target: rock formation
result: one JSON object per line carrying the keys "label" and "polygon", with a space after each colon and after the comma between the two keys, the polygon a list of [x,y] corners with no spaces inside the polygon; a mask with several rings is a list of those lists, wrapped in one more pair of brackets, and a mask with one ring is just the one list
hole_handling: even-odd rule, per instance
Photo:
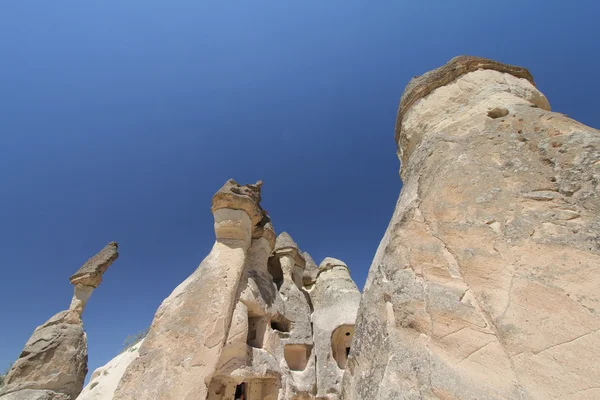
{"label": "rock formation", "polygon": [[96,255],[87,261],[71,278],[71,283],[75,286],[73,299],[69,309],[58,313],[36,329],[26,344],[22,352],[6,377],[0,396],[1,400],[62,400],[75,399],[82,390],[87,370],[87,342],[81,318],[85,304],[93,291],[101,282],[101,276],[118,256],[117,243],[111,242]]}
{"label": "rock formation", "polygon": [[[335,355],[344,360],[351,338],[360,295],[343,262],[327,258],[324,266],[318,269],[311,257],[300,250],[292,238],[285,232],[276,237],[270,219],[260,205],[261,183],[242,186],[230,179],[214,196],[212,204],[216,241],[211,251],[192,275],[176,288],[158,309],[148,334],[138,349],[125,356],[121,355],[97,371],[79,399],[171,399],[176,400],[207,399],[214,400],[240,398],[243,393],[245,400],[338,398],[344,362],[335,362]],[[319,308],[313,313],[313,292]],[[328,375],[323,381],[319,381],[319,370]],[[105,379],[103,371],[111,371]]]}
{"label": "rock formation", "polygon": [[[162,302],[145,339],[97,370],[78,400],[307,399],[383,400],[434,399],[489,400],[600,399],[600,209],[600,132],[554,112],[526,69],[475,57],[457,57],[442,67],[411,80],[401,99],[395,130],[404,185],[391,221],[373,260],[362,299],[345,263],[329,256],[318,266],[285,231],[277,237],[269,217],[260,205],[262,182],[243,186],[230,179],[211,199],[216,243],[201,265]],[[1,400],[72,400],[80,393],[87,368],[86,340],[81,317],[86,301],[117,254],[117,243],[111,243],[70,278],[76,288],[70,309],[60,312],[36,330],[8,375]]]}
{"label": "rock formation", "polygon": [[335,398],[339,393],[340,385],[350,349],[354,331],[354,324],[361,297],[360,292],[350,276],[349,270],[345,263],[333,258],[326,258],[321,263],[313,286],[310,293],[314,311],[311,318],[313,324],[316,364],[317,398]]}
{"label": "rock formation", "polygon": [[598,194],[600,175],[600,132],[550,110],[549,102],[535,86],[528,70],[474,57],[457,57],[444,66],[412,80],[401,99],[396,129],[403,187],[391,221],[373,260],[359,309],[353,347],[343,381],[343,399],[600,399],[600,205]]}

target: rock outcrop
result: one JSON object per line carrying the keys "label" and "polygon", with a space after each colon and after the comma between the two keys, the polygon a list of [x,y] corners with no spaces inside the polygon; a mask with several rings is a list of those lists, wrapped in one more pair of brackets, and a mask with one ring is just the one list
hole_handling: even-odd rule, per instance
{"label": "rock outcrop", "polygon": [[93,400],[112,399],[114,393],[128,365],[139,356],[139,349],[143,342],[143,339],[126,349],[102,367],[96,369],[93,373],[88,383],[77,398],[77,400]]}
{"label": "rock outcrop", "polygon": [[600,132],[551,110],[548,102],[526,70],[474,57],[458,57],[439,69],[412,80],[402,97],[396,129],[404,185],[391,221],[373,260],[359,309],[353,347],[343,381],[343,399],[600,399],[600,230],[598,186],[600,179]]}
{"label": "rock outcrop", "polygon": [[[317,393],[318,373],[315,345],[331,358],[331,336],[338,327],[352,327],[358,306],[356,299],[358,292],[344,265],[342,274],[335,269],[344,263],[340,263],[321,271],[307,253],[303,253],[291,237],[285,232],[276,237],[270,218],[260,206],[261,183],[243,186],[230,179],[213,197],[212,208],[216,241],[211,251],[192,275],[176,288],[158,309],[148,334],[139,348],[139,355],[120,356],[98,371],[79,399],[171,399],[176,400],[207,399],[214,400],[239,398],[243,395],[246,400],[337,398],[344,364],[321,364],[329,369],[331,378],[319,384],[318,392],[326,394],[319,398]],[[311,321],[313,291],[319,294],[319,302],[323,304],[319,312],[319,321],[324,321],[318,335]],[[114,380],[106,383],[102,371],[118,366],[119,371],[126,368],[115,389]],[[351,297],[352,304],[338,309],[327,301]],[[344,293],[349,287],[352,293],[348,296]]]}
{"label": "rock outcrop", "polygon": [[58,313],[36,329],[27,342],[22,352],[6,377],[0,396],[2,400],[34,399],[47,400],[75,399],[82,390],[87,370],[87,341],[81,317],[85,304],[94,289],[100,284],[102,275],[118,255],[116,242],[111,242],[95,256],[88,260],[70,280],[75,285],[73,298],[70,309]]}

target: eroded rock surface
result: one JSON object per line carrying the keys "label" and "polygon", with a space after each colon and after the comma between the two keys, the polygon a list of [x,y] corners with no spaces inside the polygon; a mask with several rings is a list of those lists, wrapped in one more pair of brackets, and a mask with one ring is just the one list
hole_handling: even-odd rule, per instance
{"label": "eroded rock surface", "polygon": [[143,338],[141,341],[126,349],[110,361],[105,365],[95,370],[92,375],[88,383],[77,398],[77,400],[111,400],[119,382],[129,364],[139,356],[139,349],[143,342]]}
{"label": "eroded rock surface", "polygon": [[[302,252],[288,233],[284,232],[277,236],[268,216],[259,203],[262,182],[243,186],[230,179],[213,197],[213,210],[216,241],[210,253],[191,276],[178,286],[158,309],[148,334],[139,348],[139,355],[120,355],[96,372],[79,399],[107,400],[112,399],[203,399],[216,400],[238,398],[243,394],[246,400],[307,399],[334,399],[338,396],[345,361],[338,365],[333,357],[339,347],[341,357],[346,357],[351,336],[346,336],[347,327],[353,328],[359,294],[346,266],[339,260],[330,259],[319,269],[308,253]],[[319,327],[314,329],[311,318],[313,314],[312,293],[316,294],[321,305],[318,314]],[[318,383],[318,368],[328,368],[329,378]],[[328,303],[351,297],[353,306],[349,307]],[[340,339],[334,342],[340,345],[333,351],[332,338],[335,330],[339,327]],[[332,361],[317,367],[317,354],[320,350],[324,362],[329,357]]]}
{"label": "eroded rock surface", "polygon": [[87,340],[81,317],[85,304],[92,292],[101,282],[101,276],[118,256],[116,243],[112,242],[84,264],[76,274],[71,277],[71,281],[75,286],[75,293],[69,310],[59,312],[42,325],[36,328],[19,357],[5,378],[4,387],[0,390],[1,400],[20,399],[75,399],[82,389],[87,371]]}
{"label": "eroded rock surface", "polygon": [[527,70],[469,57],[453,59],[449,64],[412,81],[402,98],[396,129],[404,183],[396,209],[371,266],[357,320],[357,329],[343,384],[343,399],[600,399],[600,267],[600,203],[597,190],[600,179],[600,132],[551,110],[545,96],[534,86]]}
{"label": "eroded rock surface", "polygon": [[317,398],[337,398],[341,389],[341,381],[350,351],[355,328],[354,324],[361,297],[360,292],[351,277],[347,265],[342,261],[328,257],[321,262],[317,275],[315,284],[310,293],[314,311],[311,318],[313,325],[316,361]]}

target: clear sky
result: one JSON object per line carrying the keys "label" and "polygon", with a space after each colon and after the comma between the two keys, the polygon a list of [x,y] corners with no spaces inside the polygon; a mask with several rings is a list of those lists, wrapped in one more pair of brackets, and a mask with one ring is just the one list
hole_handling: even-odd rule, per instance
{"label": "clear sky", "polygon": [[0,248],[3,257],[0,281],[0,371],[17,356],[35,327],[68,306],[73,290],[67,278],[112,239],[120,243],[120,257],[104,276],[104,283],[93,293],[83,317],[88,336],[90,372],[114,357],[126,336],[147,328],[160,302],[197,267],[214,242],[210,197],[229,177],[244,183],[263,179],[263,207],[269,211],[277,231],[287,231],[318,263],[327,255],[346,261],[358,286],[362,287],[373,256],[392,213],[401,186],[393,132],[399,97],[410,78],[441,65],[458,54],[480,55],[529,68],[554,109],[593,126],[600,128],[598,67],[600,63],[600,8],[597,1],[352,1],[348,0],[292,1],[152,1],[148,0],[56,1],[3,1],[0,6]]}

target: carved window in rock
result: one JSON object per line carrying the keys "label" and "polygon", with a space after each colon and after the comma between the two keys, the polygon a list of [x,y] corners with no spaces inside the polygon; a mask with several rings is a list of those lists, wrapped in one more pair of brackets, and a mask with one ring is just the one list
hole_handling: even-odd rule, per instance
{"label": "carved window in rock", "polygon": [[298,344],[287,344],[284,348],[284,357],[289,368],[293,371],[301,371],[305,370],[309,360],[312,349],[312,345]]}
{"label": "carved window in rock", "polygon": [[351,344],[354,333],[354,325],[341,325],[333,331],[331,339],[332,354],[337,364],[340,369],[345,369],[346,364],[350,353],[351,348]]}
{"label": "carved window in rock", "polygon": [[242,383],[236,386],[236,388],[234,396],[234,400],[246,399],[247,398],[246,393],[246,386],[245,382],[242,382]]}
{"label": "carved window in rock", "polygon": [[253,316],[249,315],[248,322],[248,329],[247,344],[252,347],[257,348],[262,348],[268,321],[266,316]]}
{"label": "carved window in rock", "polygon": [[270,324],[272,330],[278,331],[283,333],[287,333],[290,332],[290,328],[291,322],[282,316],[281,315],[277,315],[277,316],[272,317]]}
{"label": "carved window in rock", "polygon": [[271,257],[268,261],[268,271],[272,278],[278,290],[280,289],[282,285],[284,280],[283,271],[278,257]]}

